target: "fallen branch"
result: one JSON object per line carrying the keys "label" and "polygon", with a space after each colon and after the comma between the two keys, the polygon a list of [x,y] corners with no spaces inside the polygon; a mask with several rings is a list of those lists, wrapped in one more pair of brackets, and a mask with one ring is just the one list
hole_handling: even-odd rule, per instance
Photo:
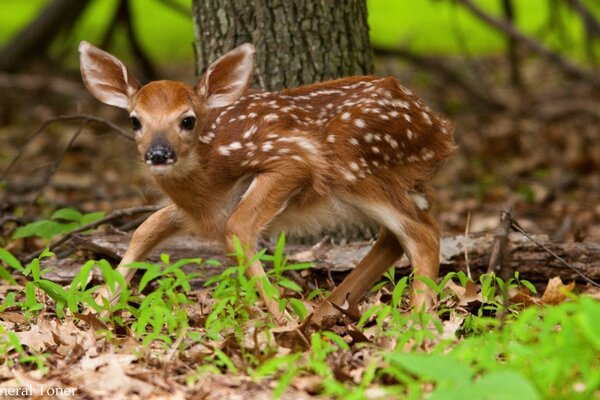
{"label": "fallen branch", "polygon": [[525,232],[517,223],[512,222],[511,224],[512,228],[518,231],[528,239],[546,251],[550,254],[563,265],[572,270],[576,273],[584,280],[588,283],[596,287],[600,287],[600,285],[583,274],[579,269],[574,267],[567,262],[555,252],[543,244],[539,242],[530,235]]}
{"label": "fallen branch", "polygon": [[[600,244],[588,243],[554,243],[545,235],[529,235],[534,239],[560,257],[572,267],[568,268],[542,247],[532,242],[520,233],[515,232],[508,234],[506,248],[511,255],[509,266],[511,270],[518,271],[521,277],[530,281],[545,282],[551,277],[560,276],[563,281],[581,279],[581,274],[593,280],[600,279],[600,254]],[[344,246],[339,246],[326,242],[315,246],[299,245],[285,246],[290,262],[314,262],[314,268],[333,272],[349,272],[372,247],[372,242],[352,242]],[[148,257],[155,262],[161,253],[171,254],[171,260],[199,257],[203,259],[218,259],[227,264],[226,252],[211,243],[203,243],[191,237],[177,237],[163,244]],[[117,233],[99,233],[81,238],[79,245],[85,248],[106,256],[118,259],[125,254],[131,235]],[[493,233],[468,234],[468,243],[469,265],[476,279],[479,274],[485,273],[489,265],[490,249],[494,243],[495,237]],[[442,238],[441,244],[440,261],[443,273],[466,270],[465,255],[465,235],[456,235]],[[409,273],[409,260],[405,257],[395,265],[404,272]]]}

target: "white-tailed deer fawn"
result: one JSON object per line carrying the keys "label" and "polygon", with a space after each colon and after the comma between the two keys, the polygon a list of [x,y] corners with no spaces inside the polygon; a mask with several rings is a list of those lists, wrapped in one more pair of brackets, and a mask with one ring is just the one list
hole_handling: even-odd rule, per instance
{"label": "white-tailed deer fawn", "polygon": [[[158,183],[172,203],[151,216],[138,228],[118,269],[129,282],[135,270],[122,266],[144,258],[160,242],[176,232],[191,232],[202,238],[222,241],[230,253],[234,251],[232,237],[237,236],[253,255],[258,237],[281,231],[291,233],[315,233],[339,223],[357,224],[369,219],[382,227],[372,249],[351,273],[315,311],[312,320],[318,322],[338,312],[331,304],[356,304],[377,279],[406,252],[414,269],[414,299],[419,307],[432,301],[430,291],[417,277],[423,276],[436,279],[439,267],[439,234],[437,225],[428,213],[430,200],[421,187],[440,164],[456,150],[449,124],[434,114],[393,77],[382,78],[371,76],[352,77],[275,92],[258,92],[247,89],[253,76],[254,46],[245,43],[217,59],[193,87],[174,81],[157,81],[141,86],[119,59],[83,41],[79,48],[83,81],[90,92],[103,103],[129,110],[139,152]],[[258,277],[257,288],[269,311],[277,318],[281,317],[278,304],[267,296],[263,288],[264,270],[258,261],[247,269],[249,277]]]}

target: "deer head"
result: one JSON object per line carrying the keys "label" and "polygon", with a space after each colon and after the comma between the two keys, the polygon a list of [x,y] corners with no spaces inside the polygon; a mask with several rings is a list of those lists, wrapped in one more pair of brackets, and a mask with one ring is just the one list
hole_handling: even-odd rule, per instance
{"label": "deer head", "polygon": [[237,101],[247,89],[253,73],[255,48],[250,44],[246,43],[230,51],[212,63],[194,87],[175,81],[164,80],[151,82],[143,86],[139,82],[116,57],[84,41],[79,45],[81,72],[84,83],[90,93],[103,103],[128,110],[140,155],[155,175],[166,175],[193,169],[197,163],[197,154],[195,150],[199,143],[198,138],[205,124],[206,117],[211,109],[225,107]]}

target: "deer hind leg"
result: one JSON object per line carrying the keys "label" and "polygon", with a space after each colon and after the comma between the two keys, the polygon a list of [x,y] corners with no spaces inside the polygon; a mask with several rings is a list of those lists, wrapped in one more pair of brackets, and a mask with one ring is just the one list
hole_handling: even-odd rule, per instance
{"label": "deer hind leg", "polygon": [[413,287],[413,305],[418,309],[424,308],[430,309],[437,294],[419,278],[424,277],[434,280],[438,277],[439,269],[439,228],[436,222],[427,212],[415,207],[416,212],[412,213],[402,212],[400,208],[390,205],[379,204],[367,208],[366,212],[377,221],[383,224],[392,231],[406,253],[412,265],[414,274]]}
{"label": "deer hind leg", "polygon": [[354,306],[382,275],[388,269],[403,255],[403,250],[394,233],[384,226],[382,226],[378,239],[368,253],[345,279],[331,294],[326,301],[322,302],[315,311],[310,320],[320,325],[325,318],[332,318],[338,315],[339,311],[331,305],[331,303],[341,306],[347,301],[350,306]]}

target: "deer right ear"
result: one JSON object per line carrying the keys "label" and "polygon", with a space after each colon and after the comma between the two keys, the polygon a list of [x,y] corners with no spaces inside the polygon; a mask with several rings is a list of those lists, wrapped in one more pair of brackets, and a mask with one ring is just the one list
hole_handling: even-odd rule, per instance
{"label": "deer right ear", "polygon": [[245,43],[228,52],[219,58],[209,66],[207,70],[197,83],[195,88],[197,93],[205,99],[209,108],[226,107],[239,99],[250,84],[254,68],[254,59],[255,49],[253,45],[249,43]]}
{"label": "deer right ear", "polygon": [[90,93],[103,103],[121,108],[128,109],[130,102],[130,98],[139,90],[141,86],[137,80],[127,70],[123,63],[115,57],[108,53],[97,48],[86,41],[82,41],[79,46],[81,75],[84,83]]}

